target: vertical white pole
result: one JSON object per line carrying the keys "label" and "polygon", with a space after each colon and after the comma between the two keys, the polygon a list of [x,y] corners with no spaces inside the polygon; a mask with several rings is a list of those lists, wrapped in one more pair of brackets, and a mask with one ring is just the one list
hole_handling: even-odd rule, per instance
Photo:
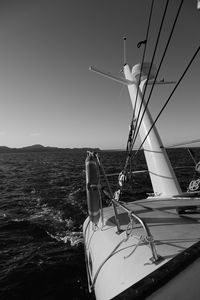
{"label": "vertical white pole", "polygon": [[124,66],[126,63],[126,37],[123,38],[124,42]]}
{"label": "vertical white pole", "polygon": [[[154,192],[156,196],[163,197],[169,197],[179,195],[182,193],[178,182],[172,167],[165,149],[162,144],[161,140],[157,131],[155,125],[149,134],[143,146],[145,156]],[[147,134],[153,123],[152,118],[148,109],[147,109],[144,114],[139,133],[142,142]],[[135,107],[136,96],[137,92],[137,83],[132,83],[134,84],[128,85],[128,88],[133,107]],[[131,74],[130,67],[126,64],[124,67],[124,72],[125,78],[131,81],[136,81],[136,74]],[[140,88],[139,90],[137,100],[135,114],[138,115],[139,110],[142,100],[142,93]],[[140,116],[142,116],[144,110],[145,104],[144,99],[141,109]],[[140,85],[142,88],[146,79],[141,79],[143,80]],[[138,123],[140,123],[140,119]]]}

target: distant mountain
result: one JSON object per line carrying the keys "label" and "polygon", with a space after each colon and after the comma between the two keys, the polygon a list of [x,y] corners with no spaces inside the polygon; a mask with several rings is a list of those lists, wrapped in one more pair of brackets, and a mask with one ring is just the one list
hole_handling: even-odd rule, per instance
{"label": "distant mountain", "polygon": [[63,150],[62,148],[52,147],[47,146],[47,147],[44,146],[39,144],[35,144],[33,145],[20,148],[16,149],[18,150],[27,152],[26,151],[30,152],[29,151],[31,152],[34,151],[40,152],[41,151],[47,151],[60,150],[58,149]]}
{"label": "distant mountain", "polygon": [[42,145],[38,144],[34,144],[34,145],[24,147],[21,149],[41,149],[46,148]]}
{"label": "distant mountain", "polygon": [[0,146],[0,153],[20,152],[45,152],[66,151],[77,152],[94,151],[100,151],[100,149],[98,148],[91,148],[87,147],[81,148],[61,148],[57,147],[45,146],[38,144],[33,145],[19,148],[11,148],[4,146]]}

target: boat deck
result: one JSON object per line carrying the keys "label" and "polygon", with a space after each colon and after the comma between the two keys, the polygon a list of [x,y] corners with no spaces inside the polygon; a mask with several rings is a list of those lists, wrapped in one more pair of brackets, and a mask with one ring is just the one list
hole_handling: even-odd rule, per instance
{"label": "boat deck", "polygon": [[[136,222],[133,227],[128,229],[129,235],[127,240],[127,227],[130,222],[128,214],[121,208],[117,208],[120,226],[122,231],[118,235],[112,206],[103,209],[103,215],[104,221],[103,226],[95,231],[89,225],[86,237],[86,243],[90,252],[92,268],[92,277],[95,285],[96,295],[100,295],[100,299],[111,299],[121,291],[125,290],[131,286],[133,286],[159,269],[165,265],[185,251],[200,241],[200,198],[181,198],[161,199],[153,197],[132,202],[126,203],[125,206],[141,218],[147,225],[155,242],[156,251],[162,259],[156,263],[152,263],[152,254],[149,244],[143,240],[145,233],[140,223]],[[187,209],[188,207],[192,208],[197,207],[196,213],[178,214],[176,209]],[[114,291],[105,283],[109,280],[115,287]],[[112,268],[112,274],[109,273]],[[92,260],[95,256],[95,261]]]}
{"label": "boat deck", "polygon": [[[189,212],[181,215],[177,213],[176,209],[183,209],[189,207],[200,207],[200,198],[186,198],[164,199],[161,200],[149,198],[125,204],[126,206],[141,218],[148,226],[154,239],[159,255],[166,259],[174,256],[181,252],[200,240],[200,210],[195,213],[191,213]],[[119,217],[119,221],[122,230],[126,230],[127,226],[130,221],[127,213],[120,209],[118,209]],[[106,209],[104,212],[104,216],[106,225],[112,225],[109,223],[115,224],[115,219],[109,207],[106,214]],[[137,234],[142,234],[142,229],[140,224],[136,224],[134,228],[137,230]],[[109,216],[111,212],[112,217]]]}

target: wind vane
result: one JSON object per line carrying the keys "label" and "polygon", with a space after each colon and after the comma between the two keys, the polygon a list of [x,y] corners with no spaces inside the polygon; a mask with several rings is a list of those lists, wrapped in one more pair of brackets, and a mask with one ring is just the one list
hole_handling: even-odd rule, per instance
{"label": "wind vane", "polygon": [[144,41],[140,41],[137,45],[137,48],[140,48],[142,44],[146,44],[147,40],[142,40]]}

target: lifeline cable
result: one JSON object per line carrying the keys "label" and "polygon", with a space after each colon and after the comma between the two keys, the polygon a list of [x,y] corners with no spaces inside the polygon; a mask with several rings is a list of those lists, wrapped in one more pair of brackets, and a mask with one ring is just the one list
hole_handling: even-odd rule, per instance
{"label": "lifeline cable", "polygon": [[175,91],[185,75],[187,71],[191,65],[193,61],[198,53],[200,49],[200,45],[195,52],[189,63],[181,76],[179,80],[172,91],[170,95],[166,101],[164,105],[157,116],[149,130],[140,146],[136,152],[134,156],[136,156],[139,151],[143,145],[152,129],[162,113],[166,106],[170,100]]}
{"label": "lifeline cable", "polygon": [[183,4],[184,0],[182,0],[180,4],[174,21],[169,37],[164,51],[158,68],[152,85],[151,90],[149,94],[148,99],[145,106],[143,113],[141,117],[140,122],[138,126],[137,131],[134,138],[132,147],[132,149],[134,145],[137,138],[142,121],[143,118],[147,107],[150,101],[151,96],[156,82],[157,78],[159,72],[165,56],[171,39],[174,31],[179,14]]}

